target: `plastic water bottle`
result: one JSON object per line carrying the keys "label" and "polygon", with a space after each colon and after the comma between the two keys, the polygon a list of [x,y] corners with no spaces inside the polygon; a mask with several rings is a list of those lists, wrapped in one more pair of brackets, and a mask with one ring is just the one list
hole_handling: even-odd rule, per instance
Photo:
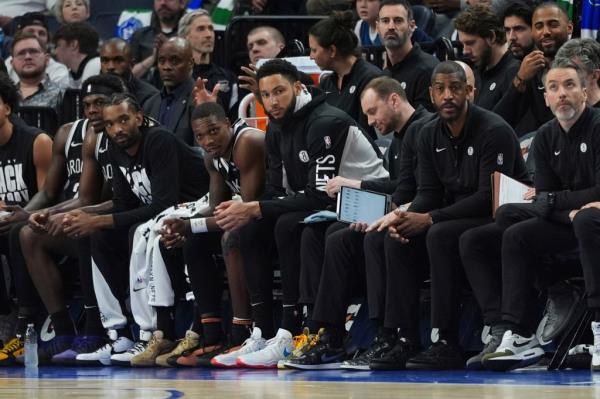
{"label": "plastic water bottle", "polygon": [[38,353],[37,349],[38,345],[38,341],[37,332],[35,331],[34,324],[30,323],[27,327],[25,338],[25,343],[24,347],[25,351],[25,368],[38,368]]}

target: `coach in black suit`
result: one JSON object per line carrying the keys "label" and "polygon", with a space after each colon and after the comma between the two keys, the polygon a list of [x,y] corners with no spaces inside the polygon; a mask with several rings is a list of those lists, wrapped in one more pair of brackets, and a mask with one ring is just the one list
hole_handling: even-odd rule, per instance
{"label": "coach in black suit", "polygon": [[192,77],[193,60],[191,47],[185,39],[174,37],[165,42],[158,51],[158,70],[164,86],[161,92],[150,98],[144,105],[144,113],[154,118],[189,145],[194,145],[194,139],[191,127],[191,116],[194,106],[193,95],[194,81]]}

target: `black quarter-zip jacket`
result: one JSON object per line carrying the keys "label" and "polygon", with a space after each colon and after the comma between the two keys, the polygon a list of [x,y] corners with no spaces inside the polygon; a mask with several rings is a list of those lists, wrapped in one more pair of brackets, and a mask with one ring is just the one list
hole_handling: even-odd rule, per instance
{"label": "black quarter-zip jacket", "polygon": [[504,120],[495,114],[482,108],[469,104],[468,113],[465,125],[459,137],[453,138],[445,122],[438,117],[423,126],[418,143],[419,173],[419,185],[416,196],[408,210],[411,211],[430,214],[434,223],[449,220],[492,216],[491,174],[496,171],[525,182],[527,174],[517,138],[512,129]]}
{"label": "black quarter-zip jacket", "polygon": [[501,99],[512,83],[513,79],[520,67],[520,62],[512,56],[511,51],[507,51],[495,66],[488,70],[480,70],[478,68],[475,72],[476,84],[477,89],[476,94],[475,104],[485,109],[492,110]]}
{"label": "black quarter-zip jacket", "polygon": [[586,107],[583,113],[569,131],[565,132],[555,118],[538,129],[533,150],[536,168],[534,180],[536,192],[554,192],[555,198],[553,220],[569,222],[568,214],[571,210],[578,209],[587,203],[600,200],[600,109]]}
{"label": "black quarter-zip jacket", "polygon": [[383,159],[376,145],[351,117],[341,110],[326,103],[325,96],[321,94],[319,89],[312,88],[313,96],[312,100],[292,114],[279,121],[271,120],[267,128],[266,139],[268,160],[267,181],[265,193],[259,202],[262,216],[276,217],[285,212],[311,210],[322,210],[334,204],[325,191],[327,180],[339,175],[358,180],[387,177],[388,173],[383,166]]}

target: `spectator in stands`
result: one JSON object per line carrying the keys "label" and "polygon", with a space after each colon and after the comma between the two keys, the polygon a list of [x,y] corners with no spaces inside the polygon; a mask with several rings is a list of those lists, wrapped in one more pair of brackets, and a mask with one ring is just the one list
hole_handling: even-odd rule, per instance
{"label": "spectator in stands", "polygon": [[422,51],[418,43],[413,45],[410,39],[415,27],[415,23],[410,5],[406,0],[382,0],[380,7],[377,25],[379,33],[386,49],[387,59],[385,68],[391,76],[401,83],[406,93],[408,101],[415,107],[421,105],[428,109],[433,108],[428,92],[432,70],[439,62],[435,57]]}
{"label": "spectator in stands", "polygon": [[84,23],[69,23],[71,24],[62,25],[54,35],[55,50],[57,60],[67,66],[69,70],[69,88],[73,88],[80,89],[83,81],[89,77],[100,73],[100,58],[98,55],[98,49],[99,39],[98,32],[91,25]]}
{"label": "spectator in stands", "polygon": [[252,29],[247,36],[247,44],[249,59],[251,64],[255,66],[259,59],[267,59],[276,58],[286,46],[285,39],[280,31],[273,27],[269,26],[260,26]]}
{"label": "spectator in stands", "polygon": [[148,99],[144,107],[145,114],[156,119],[164,126],[189,145],[194,145],[193,132],[191,128],[191,115],[194,105],[193,91],[195,82],[192,78],[192,70],[194,65],[192,48],[188,41],[179,37],[174,37],[166,41],[160,48],[158,52],[158,69],[164,85],[163,89],[157,94]]}
{"label": "spectator in stands", "polygon": [[143,107],[145,103],[149,98],[158,93],[157,89],[148,83],[136,77],[132,74],[133,60],[131,56],[131,50],[130,46],[125,40],[118,38],[113,38],[104,42],[100,48],[100,61],[102,74],[110,73],[118,76],[124,80],[131,94],[135,96],[139,104]]}
{"label": "spectator in stands", "polygon": [[516,126],[529,110],[532,114],[536,128],[553,118],[552,113],[546,104],[544,98],[544,85],[542,79],[542,75],[555,57],[558,50],[569,38],[573,30],[573,25],[563,8],[558,4],[551,2],[545,2],[538,6],[534,11],[532,19],[532,27],[533,39],[537,49],[531,52],[523,58],[520,68],[514,77],[512,83],[499,103],[494,107],[493,111],[501,116],[512,126]]}
{"label": "spectator in stands", "polygon": [[7,28],[8,25],[14,18],[25,14],[34,12],[39,13],[50,11],[53,7],[56,0],[4,0],[2,3],[2,10],[0,13],[0,27]]}
{"label": "spectator in stands", "polygon": [[[374,178],[387,176],[377,149],[366,135],[346,113],[326,103],[324,95],[313,95],[300,84],[297,69],[285,60],[275,59],[267,62],[259,69],[257,77],[263,104],[270,118],[266,135],[268,163],[267,179],[268,185],[262,200],[247,202],[228,201],[217,206],[215,213],[218,225],[226,231],[239,230],[241,251],[244,261],[245,275],[251,299],[253,320],[256,326],[250,338],[240,350],[225,355],[229,362],[248,367],[274,367],[291,351],[292,335],[300,332],[301,309],[298,304],[300,237],[303,225],[298,223],[316,210],[328,208],[333,200],[324,192],[326,182],[343,170],[352,179]],[[274,339],[265,341],[274,336],[272,293],[273,269],[270,249],[276,245],[279,255],[279,262],[282,268],[283,310],[282,324]],[[216,362],[222,362],[223,357],[216,357]],[[284,164],[287,184],[284,183]]]}
{"label": "spectator in stands", "polygon": [[[68,135],[75,140],[65,144],[78,147],[82,158],[82,165],[70,164],[70,170],[80,169],[81,175],[77,183],[77,195],[73,198],[34,213],[30,216],[28,226],[24,226],[20,232],[20,243],[28,272],[51,318],[56,335],[52,345],[48,345],[44,351],[40,351],[40,363],[50,362],[61,365],[77,365],[76,356],[81,353],[91,352],[107,344],[99,312],[92,279],[92,269],[89,238],[80,239],[66,236],[64,229],[64,218],[67,212],[76,209],[92,212],[111,209],[112,204],[108,201],[111,197],[110,186],[113,174],[108,152],[108,139],[102,118],[102,110],[113,93],[122,93],[127,90],[121,79],[112,75],[95,75],[83,82],[83,99],[85,118],[63,126],[57,134],[57,141],[66,139]],[[73,277],[73,273],[81,283],[85,317],[85,324],[77,337],[73,321],[67,309],[68,298],[65,294],[66,279]],[[78,267],[71,269],[69,274],[62,274],[55,255],[60,255],[78,259]]]}
{"label": "spectator in stands", "polygon": [[519,68],[519,63],[507,49],[505,33],[502,22],[488,6],[482,5],[476,5],[470,7],[457,16],[454,22],[460,41],[463,45],[463,54],[475,68],[477,94],[475,104],[489,110],[493,109],[512,83],[512,79]]}
{"label": "spectator in stands", "polygon": [[359,40],[359,44],[362,46],[381,46],[382,44],[377,28],[377,22],[380,4],[380,0],[356,0],[355,3],[356,11],[359,17],[359,19],[356,24],[354,31]]}
{"label": "spectator in stands", "polygon": [[11,64],[19,79],[17,85],[21,99],[19,105],[30,106],[50,107],[57,110],[62,100],[63,91],[58,85],[49,78],[46,71],[50,57],[42,43],[35,34],[22,32],[15,37],[12,44],[12,50],[13,56],[11,60]]}
{"label": "spectator in stands", "polygon": [[[10,214],[4,214],[0,219],[0,253],[6,257],[12,271],[12,281],[14,281],[17,267],[11,256],[9,237],[9,232],[16,225],[24,222],[23,214],[34,209],[28,206],[28,202],[41,189],[45,182],[51,158],[52,140],[48,135],[36,129],[22,124],[14,123],[10,116],[18,109],[18,92],[13,82],[6,76],[0,74],[0,174],[4,183],[0,187],[0,210]],[[11,302],[6,291],[6,280],[3,272],[4,268],[0,268],[0,316],[11,313]],[[3,353],[0,349],[0,366],[3,362]]]}
{"label": "spectator in stands", "polygon": [[537,131],[533,153],[535,161],[535,198],[532,204],[505,204],[496,211],[494,223],[467,232],[460,239],[461,258],[476,298],[484,314],[484,322],[491,327],[491,336],[481,353],[468,360],[467,366],[473,368],[485,368],[502,371],[523,367],[537,362],[545,354],[535,334],[538,319],[535,312],[537,293],[535,284],[543,274],[543,281],[555,279],[552,269],[541,268],[541,259],[558,254],[571,253],[579,247],[570,218],[572,210],[578,209],[586,204],[600,199],[600,185],[597,172],[600,168],[600,111],[586,106],[586,80],[582,68],[574,61],[556,57],[544,77],[545,99],[555,117]]}
{"label": "spectator in stands", "polygon": [[[37,36],[43,48],[47,49],[50,39],[50,34],[46,20],[46,18],[42,13],[25,13],[20,19],[17,29],[17,34],[20,32],[33,34]],[[49,57],[46,71],[51,81],[63,89],[69,87],[69,71],[67,67],[53,58]],[[9,75],[14,82],[18,83],[19,79],[12,66],[11,56],[4,61],[7,68]]]}
{"label": "spectator in stands", "polygon": [[88,20],[90,16],[90,0],[56,0],[56,3],[54,7],[54,14],[59,22],[63,24],[69,23],[84,22]]}
{"label": "spectator in stands", "polygon": [[200,90],[205,89],[213,94],[222,107],[228,110],[231,119],[235,120],[237,112],[236,106],[238,101],[238,87],[236,77],[234,73],[219,66],[211,59],[214,50],[215,38],[214,29],[211,18],[206,10],[201,9],[185,14],[180,21],[178,31],[178,35],[188,41],[192,49],[194,64],[192,74],[192,79],[201,81]]}
{"label": "spectator in stands", "polygon": [[507,39],[509,45],[509,49],[516,59],[521,60],[535,49],[532,33],[532,21],[533,9],[526,3],[518,0],[512,2],[505,8],[501,18],[504,22],[504,28]]}
{"label": "spectator in stands", "polygon": [[[366,290],[364,278],[365,274],[364,245],[366,223],[357,223],[349,226],[345,223],[337,222],[332,224],[322,223],[307,225],[303,231],[301,245],[301,267],[300,302],[309,308],[308,328],[314,333],[324,327],[325,331],[320,333],[319,343],[308,351],[302,361],[296,356],[289,357],[284,364],[289,367],[303,369],[333,367],[340,362],[339,353],[344,337],[344,322],[349,299]],[[388,152],[390,179],[362,180],[353,180],[338,176],[328,181],[326,187],[328,195],[335,197],[343,185],[392,195],[393,208],[411,202],[417,189],[416,176],[416,148],[421,126],[434,116],[421,106],[415,110],[408,102],[400,83],[391,77],[383,76],[370,81],[361,94],[361,106],[371,125],[375,125],[383,135],[394,135]],[[349,369],[369,369],[369,360],[380,357],[394,346],[395,335],[388,337],[380,326],[380,332],[370,348],[361,356],[344,363],[341,367]],[[328,344],[330,352],[325,355],[335,363],[324,362],[320,356],[326,351],[324,342]],[[375,323],[381,324],[383,320],[375,320]]]}
{"label": "spectator in stands", "polygon": [[360,55],[358,45],[358,39],[352,29],[352,13],[348,12],[338,13],[318,22],[309,29],[309,37],[310,56],[322,70],[328,70],[334,72],[321,78],[319,86],[326,94],[326,102],[346,112],[366,131],[370,134],[372,138],[377,138],[374,129],[369,126],[366,116],[360,108],[360,94],[369,81],[383,74],[380,69],[364,60]]}
{"label": "spectator in stands", "polygon": [[162,86],[156,84],[160,81],[159,80],[156,72],[151,70],[156,64],[157,52],[161,45],[169,38],[176,36],[178,33],[178,25],[179,21],[185,12],[186,0],[154,0],[153,10],[150,26],[139,29],[134,33],[130,41],[133,60],[135,64],[132,69],[134,76],[145,79],[149,81],[159,88]]}
{"label": "spectator in stands", "polygon": [[556,58],[565,58],[570,59],[579,65],[585,74],[586,80],[587,104],[591,107],[600,108],[600,43],[590,38],[584,39],[572,39],[566,42],[559,50],[556,55]]}
{"label": "spectator in stands", "polygon": [[[458,326],[461,294],[463,288],[462,267],[458,251],[458,239],[464,231],[491,221],[492,210],[491,185],[490,175],[496,170],[517,178],[525,177],[526,171],[517,140],[511,127],[494,113],[468,103],[468,92],[472,89],[467,85],[464,70],[451,60],[438,65],[432,74],[430,94],[438,110],[438,117],[422,127],[418,146],[419,182],[417,192],[407,211],[395,210],[369,227],[367,231],[384,231],[390,226],[389,234],[384,237],[385,266],[367,268],[367,281],[383,282],[367,288],[383,296],[378,309],[370,315],[384,318],[384,327],[400,330],[395,348],[377,362],[377,368],[384,369],[460,369],[465,367],[459,343]],[[439,329],[439,336],[427,350],[417,354],[420,340],[419,327],[419,287],[431,269],[432,327]],[[376,262],[382,256],[375,246],[366,251],[367,262]],[[452,151],[462,154],[462,162],[457,163]],[[430,268],[425,267],[428,258]]]}
{"label": "spectator in stands", "polygon": [[[94,287],[104,326],[114,338],[131,336],[128,332],[125,303],[128,294],[130,242],[137,227],[153,218],[168,207],[184,202],[195,201],[207,193],[209,180],[202,157],[199,152],[187,145],[162,126],[155,126],[144,115],[139,105],[130,94],[115,94],[103,110],[103,118],[109,138],[108,151],[113,172],[112,186],[113,196],[113,207],[109,212],[97,213],[87,213],[80,210],[71,211],[65,218],[64,232],[75,239],[90,236],[93,262],[97,266],[93,268]],[[145,350],[146,346],[156,345],[159,337],[146,330],[141,330],[138,342],[127,352],[110,355],[111,364],[130,366],[130,359]],[[168,343],[161,348],[171,350],[176,344]]]}

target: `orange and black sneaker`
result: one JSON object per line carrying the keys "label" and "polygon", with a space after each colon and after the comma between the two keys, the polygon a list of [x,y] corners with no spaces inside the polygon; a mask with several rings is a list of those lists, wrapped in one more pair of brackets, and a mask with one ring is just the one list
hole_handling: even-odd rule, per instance
{"label": "orange and black sneaker", "polygon": [[16,358],[24,355],[24,342],[19,337],[15,337],[10,340],[0,351],[0,366],[7,366],[11,365],[15,363]]}
{"label": "orange and black sneaker", "polygon": [[209,359],[209,364],[211,358],[219,354],[222,347],[222,343],[218,343],[214,345],[204,346],[200,347],[190,353],[183,354],[177,358],[175,363],[179,367],[199,367],[198,360],[208,357]]}

